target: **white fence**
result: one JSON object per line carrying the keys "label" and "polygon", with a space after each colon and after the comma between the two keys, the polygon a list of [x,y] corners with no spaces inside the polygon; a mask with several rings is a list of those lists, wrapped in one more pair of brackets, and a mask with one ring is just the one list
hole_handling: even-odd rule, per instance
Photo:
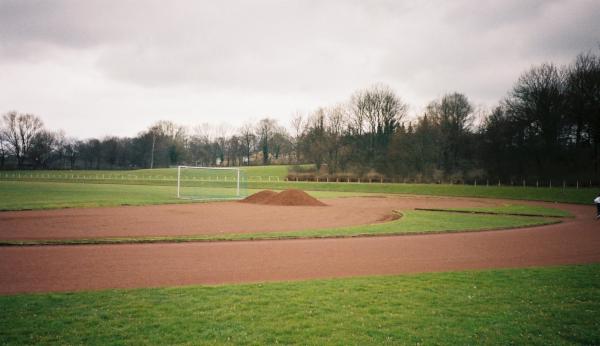
{"label": "white fence", "polygon": [[[71,181],[91,180],[104,181],[177,181],[177,175],[146,175],[126,174],[120,173],[116,174],[112,173],[79,173],[73,172],[65,173],[31,172],[0,172],[0,180],[48,180]],[[249,176],[242,178],[244,181],[261,182],[279,182],[285,180],[277,176]],[[183,180],[198,181],[227,181],[235,178],[230,176],[220,176],[216,175],[205,178],[193,177],[182,178]]]}
{"label": "white fence", "polygon": [[[137,181],[138,182],[177,182],[177,175],[157,175],[118,173],[89,173],[67,172],[5,171],[7,172],[0,172],[0,180],[28,180],[78,182],[92,181],[115,182]],[[598,186],[592,181],[565,181],[549,180],[543,181],[539,180],[533,181],[504,181],[476,180],[469,182],[444,181],[440,180],[435,184],[446,185],[469,185],[477,187],[503,186],[506,187],[564,188],[588,188]],[[305,183],[334,183],[367,184],[395,183],[406,184],[418,184],[420,183],[400,179],[389,181],[385,181],[382,179],[371,179],[367,178],[361,179],[316,177],[312,179],[307,179],[297,178],[289,180],[290,182]],[[284,182],[289,179],[277,176],[247,176],[241,179],[246,182]],[[189,177],[183,179],[189,181],[227,181],[234,178],[230,176],[213,176],[208,178]]]}

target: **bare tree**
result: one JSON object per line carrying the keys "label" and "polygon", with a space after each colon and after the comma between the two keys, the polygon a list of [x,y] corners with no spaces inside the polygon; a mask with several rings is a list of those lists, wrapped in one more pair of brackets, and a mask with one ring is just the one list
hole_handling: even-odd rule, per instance
{"label": "bare tree", "polygon": [[150,157],[150,168],[154,168],[156,163],[163,166],[167,166],[179,162],[183,156],[185,151],[186,131],[185,127],[176,124],[170,121],[161,120],[150,127],[147,132],[152,139]]}
{"label": "bare tree", "polygon": [[79,156],[80,141],[72,137],[66,137],[62,143],[62,148],[61,150],[64,157],[69,163],[69,168],[74,170],[76,161]]}
{"label": "bare tree", "polygon": [[45,130],[37,132],[32,140],[31,144],[26,153],[26,156],[30,159],[34,166],[34,168],[49,168],[49,165],[57,151],[58,147],[57,134],[53,132]]}
{"label": "bare tree", "polygon": [[271,143],[272,155],[279,163],[285,161],[285,157],[289,155],[292,150],[292,142],[288,133],[284,127],[277,126],[274,131]]}
{"label": "bare tree", "polygon": [[0,128],[0,170],[5,168],[5,162],[8,155],[8,144],[5,138],[5,136],[4,132],[2,128]]}
{"label": "bare tree", "polygon": [[228,166],[238,166],[242,165],[244,154],[241,139],[238,135],[232,135],[227,139],[226,146],[226,158]]}
{"label": "bare tree", "polygon": [[523,132],[522,138],[528,145],[534,153],[532,159],[537,164],[538,172],[544,176],[547,169],[548,162],[553,161],[558,153],[561,133],[565,128],[565,91],[564,74],[554,64],[542,64],[522,74],[504,102],[508,114]]}
{"label": "bare tree", "polygon": [[200,138],[204,141],[209,142],[213,140],[215,136],[215,129],[208,123],[203,123],[201,124],[193,127],[193,137]]}
{"label": "bare tree", "polygon": [[247,122],[239,129],[241,144],[243,148],[243,152],[246,159],[246,164],[250,166],[251,160],[251,155],[254,149],[255,144],[256,140],[256,137],[254,133],[254,126],[249,122]]}
{"label": "bare tree", "polygon": [[440,143],[442,166],[446,174],[450,174],[458,167],[458,160],[465,148],[465,144],[464,140],[468,131],[472,124],[474,119],[473,107],[465,95],[458,93],[450,93],[442,97],[441,100],[436,100],[430,103],[427,107],[426,114],[433,125],[439,128]]}
{"label": "bare tree", "polygon": [[339,104],[326,110],[325,129],[328,150],[327,155],[328,169],[330,173],[336,173],[340,165],[340,153],[342,150],[342,141],[344,133],[344,129],[347,128],[347,123],[349,118],[347,107],[343,104]]}
{"label": "bare tree", "polygon": [[[599,172],[600,162],[600,55],[595,55],[590,52],[583,54],[579,55],[567,71],[566,82],[566,90],[568,121],[569,125],[574,128],[574,135],[575,147],[578,154],[582,154],[582,148],[589,145],[592,149],[594,173],[597,176]],[[584,166],[589,164],[585,161]]]}
{"label": "bare tree", "polygon": [[260,120],[256,127],[256,134],[261,150],[263,158],[263,164],[266,165],[270,163],[271,143],[274,132],[277,127],[277,121],[271,118],[265,118]]}
{"label": "bare tree", "polygon": [[231,165],[228,161],[226,162],[227,143],[231,133],[232,129],[230,125],[222,123],[216,127],[215,132],[216,133],[215,146],[214,147],[216,151],[217,159],[219,165]]}
{"label": "bare tree", "polygon": [[350,105],[351,113],[348,129],[350,134],[355,137],[355,145],[353,151],[358,168],[368,167],[380,170],[386,169],[386,152],[395,131],[401,124],[407,113],[408,106],[396,95],[390,87],[383,85],[376,85],[367,89],[356,92],[352,97]]}
{"label": "bare tree", "polygon": [[184,138],[186,133],[185,127],[176,124],[170,121],[161,120],[156,123],[150,127],[149,131],[155,133],[157,136],[169,138],[174,140]]}
{"label": "bare tree", "polygon": [[308,118],[305,123],[305,129],[302,138],[302,145],[301,145],[303,156],[315,164],[317,170],[320,170],[322,165],[325,161],[328,147],[327,144],[327,137],[325,128],[326,112],[325,108],[317,108]]}
{"label": "bare tree", "polygon": [[352,111],[350,120],[348,124],[348,128],[350,133],[356,136],[361,136],[363,133],[365,128],[366,116],[367,109],[365,99],[368,97],[365,90],[359,90],[352,95],[350,102],[350,106]]}
{"label": "bare tree", "polygon": [[43,123],[39,117],[31,114],[20,114],[15,111],[11,111],[3,115],[2,119],[3,123],[2,130],[4,134],[5,141],[8,143],[9,147],[16,158],[18,168],[22,168],[26,154],[30,151],[33,141],[37,134],[43,130]]}
{"label": "bare tree", "polygon": [[297,164],[301,161],[301,156],[300,143],[301,137],[304,131],[305,121],[304,117],[301,112],[297,111],[293,116],[291,122],[292,132],[293,130],[292,137],[292,143],[294,155],[294,159]]}

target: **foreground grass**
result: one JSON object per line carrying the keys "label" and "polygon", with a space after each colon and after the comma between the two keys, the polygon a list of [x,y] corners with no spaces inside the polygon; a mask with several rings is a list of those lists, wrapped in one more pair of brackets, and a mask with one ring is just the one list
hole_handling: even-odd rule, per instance
{"label": "foreground grass", "polygon": [[503,229],[533,226],[556,223],[561,221],[542,217],[533,217],[505,215],[471,214],[448,212],[409,210],[402,212],[403,217],[397,220],[376,224],[346,227],[312,230],[277,232],[239,233],[207,235],[156,237],[129,237],[73,239],[31,240],[10,240],[0,241],[0,245],[63,245],[96,244],[145,243],[174,242],[225,241],[284,239],[317,238],[349,237],[368,236],[459,232]]}
{"label": "foreground grass", "polygon": [[462,272],[255,284],[102,291],[59,294],[0,296],[0,344],[299,344],[558,344],[600,344],[600,264],[581,266]]}

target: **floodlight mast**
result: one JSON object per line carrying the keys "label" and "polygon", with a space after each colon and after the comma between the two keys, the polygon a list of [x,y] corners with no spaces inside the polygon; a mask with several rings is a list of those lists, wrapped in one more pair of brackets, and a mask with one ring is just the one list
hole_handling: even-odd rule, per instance
{"label": "floodlight mast", "polygon": [[237,194],[236,194],[238,198],[240,195],[240,170],[238,167],[237,172]]}
{"label": "floodlight mast", "polygon": [[183,166],[178,166],[177,181],[177,198],[180,198],[180,185],[181,167]]}

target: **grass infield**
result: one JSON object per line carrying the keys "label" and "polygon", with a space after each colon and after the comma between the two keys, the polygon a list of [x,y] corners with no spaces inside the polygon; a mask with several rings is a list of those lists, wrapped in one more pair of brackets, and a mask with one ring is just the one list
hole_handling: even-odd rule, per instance
{"label": "grass infield", "polygon": [[325,344],[540,344],[600,344],[600,264],[579,266],[438,273],[412,275],[215,286],[202,286],[67,293],[0,296],[0,344]]}
{"label": "grass infield", "polygon": [[73,239],[37,240],[10,240],[0,241],[0,246],[45,245],[115,244],[128,243],[153,243],[176,242],[263,240],[313,238],[356,237],[365,236],[400,235],[438,233],[461,232],[505,229],[544,225],[561,222],[557,218],[521,216],[494,214],[478,214],[435,211],[408,210],[401,213],[402,217],[393,221],[376,224],[325,229],[281,232],[247,233],[241,233],[206,235],[155,237],[129,237]]}
{"label": "grass infield", "polygon": [[[170,186],[82,183],[23,181],[0,181],[0,211],[33,210],[68,208],[101,207],[136,205],[176,204],[185,203],[204,203],[202,202],[176,198],[176,187]],[[317,198],[331,198],[347,196],[364,196],[370,194],[362,192],[308,191],[311,195]],[[254,193],[261,190],[251,189],[248,193]]]}
{"label": "grass infield", "polygon": [[584,188],[577,189],[573,188],[547,188],[500,186],[445,185],[441,184],[417,184],[359,183],[330,183],[296,182],[264,183],[256,182],[248,185],[252,188],[273,189],[295,188],[310,191],[332,191],[341,192],[398,194],[467,197],[474,197],[544,201],[583,204],[591,205],[594,198],[598,193],[598,189]]}
{"label": "grass infield", "polygon": [[433,208],[429,209],[423,208],[417,208],[417,210],[436,211],[459,212],[479,214],[496,214],[522,216],[536,216],[559,217],[574,217],[570,212],[559,209],[540,206],[520,205],[514,205],[505,205],[498,207],[489,207],[467,208],[447,208],[449,209]]}

